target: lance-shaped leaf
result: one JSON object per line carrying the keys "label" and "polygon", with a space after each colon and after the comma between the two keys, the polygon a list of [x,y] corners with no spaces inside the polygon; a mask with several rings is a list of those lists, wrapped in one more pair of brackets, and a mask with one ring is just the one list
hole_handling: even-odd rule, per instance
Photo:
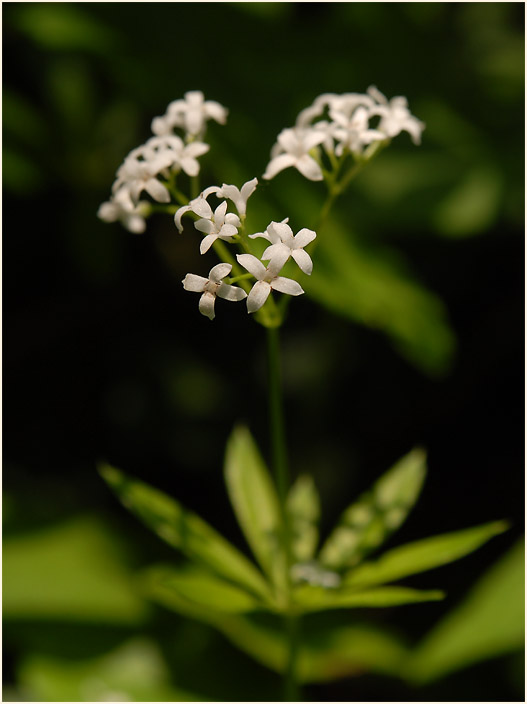
{"label": "lance-shaped leaf", "polygon": [[244,427],[236,427],[232,433],[227,444],[225,460],[225,479],[230,499],[239,523],[251,548],[259,563],[279,590],[284,590],[287,581],[286,558],[283,546],[283,524],[276,490],[267,468],[249,431]]}
{"label": "lance-shaped leaf", "polygon": [[293,593],[294,602],[304,611],[320,611],[339,608],[381,608],[428,601],[436,601],[444,598],[444,593],[437,590],[421,591],[404,587],[380,587],[375,589],[360,591],[349,589],[326,589],[309,585],[297,588]]}
{"label": "lance-shaped leaf", "polygon": [[369,491],[364,494],[344,512],[337,526],[321,549],[319,559],[323,565],[332,569],[341,569],[355,565],[362,560],[365,555],[379,546],[402,524],[419,496],[426,474],[426,456],[422,449],[416,448],[404,457],[378,480]]}
{"label": "lance-shaped leaf", "polygon": [[187,566],[183,568],[177,568],[163,565],[152,568],[148,571],[148,579],[149,591],[162,599],[166,605],[175,607],[176,610],[180,610],[181,601],[189,603],[190,607],[227,613],[241,613],[266,609],[265,604],[247,591],[231,583],[224,580],[204,569],[194,566]]}
{"label": "lance-shaped leaf", "polygon": [[523,650],[525,645],[525,560],[524,543],[521,539],[495,564],[476,583],[463,601],[438,622],[417,646],[406,663],[405,674],[415,684],[426,684],[465,667],[484,660]]}
{"label": "lance-shaped leaf", "polygon": [[269,597],[269,589],[263,577],[251,562],[215,530],[198,516],[182,507],[177,501],[158,490],[144,483],[129,477],[119,470],[108,465],[103,465],[98,469],[105,480],[117,495],[125,507],[137,516],[163,540],[183,553],[193,561],[205,566],[222,576],[243,586],[264,598]]}
{"label": "lance-shaped leaf", "polygon": [[508,527],[505,522],[497,521],[468,529],[440,535],[403,545],[387,552],[374,562],[365,563],[352,570],[345,576],[343,581],[346,586],[361,587],[391,582],[410,575],[426,571],[452,562],[470,553],[478,548],[491,538],[505,531]]}
{"label": "lance-shaped leaf", "polygon": [[292,536],[292,550],[294,559],[298,562],[307,562],[313,558],[318,542],[318,532],[317,525],[320,514],[320,503],[318,494],[312,478],[307,475],[302,475],[297,480],[289,492],[286,509],[288,514]]}

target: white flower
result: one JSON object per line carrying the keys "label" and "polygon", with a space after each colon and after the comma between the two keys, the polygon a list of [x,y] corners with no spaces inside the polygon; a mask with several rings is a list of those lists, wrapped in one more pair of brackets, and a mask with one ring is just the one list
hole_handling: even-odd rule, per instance
{"label": "white flower", "polygon": [[425,127],[425,124],[412,115],[408,109],[408,103],[406,98],[402,96],[397,96],[388,101],[386,97],[374,86],[369,86],[368,91],[369,95],[377,101],[378,105],[374,106],[370,111],[370,115],[379,115],[381,118],[378,129],[390,138],[397,136],[403,130],[408,132],[416,145],[420,144],[422,131]]}
{"label": "white flower", "polygon": [[279,223],[271,222],[266,231],[262,233],[257,233],[253,235],[249,235],[250,238],[260,237],[268,240],[271,244],[264,252],[261,258],[264,260],[271,260],[277,258],[286,262],[291,256],[303,272],[309,275],[312,273],[313,263],[308,253],[303,248],[316,238],[316,233],[306,228],[301,229],[295,236],[289,225],[284,222]]}
{"label": "white flower", "polygon": [[296,127],[282,130],[277,139],[277,143],[271,153],[272,158],[267,167],[266,171],[262,177],[266,179],[271,179],[284,169],[293,166],[303,175],[310,180],[315,181],[323,180],[323,175],[319,165],[309,152],[324,141],[326,137],[324,133],[308,128],[300,128]]}
{"label": "white flower", "polygon": [[231,185],[223,184],[216,194],[219,197],[227,198],[233,202],[240,216],[244,216],[246,214],[247,200],[255,190],[258,183],[257,177],[245,183],[240,190],[235,186]]}
{"label": "white flower", "polygon": [[339,143],[334,151],[337,156],[341,156],[345,148],[349,149],[353,153],[362,153],[363,146],[374,141],[381,141],[385,138],[385,134],[379,130],[369,129],[369,122],[370,112],[363,106],[359,106],[355,110],[351,117],[347,118],[344,113],[338,112],[330,113],[338,126],[335,130],[334,134]]}
{"label": "white flower", "polygon": [[196,229],[206,234],[200,244],[200,250],[201,254],[207,252],[214,242],[218,238],[232,243],[232,237],[237,234],[240,223],[238,216],[232,213],[226,213],[227,207],[227,202],[223,201],[216,209],[209,217],[204,217],[198,220],[194,225]]}
{"label": "white flower", "polygon": [[257,279],[257,281],[252,288],[247,299],[247,309],[249,313],[253,313],[262,307],[273,289],[283,293],[296,296],[305,293],[297,281],[277,275],[285,262],[280,258],[272,259],[266,268],[263,263],[254,256],[250,254],[237,254],[237,259],[239,263]]}
{"label": "white flower", "polygon": [[209,195],[217,191],[218,187],[213,186],[206,189],[196,198],[191,200],[187,205],[180,208],[175,212],[174,220],[179,232],[183,232],[183,227],[181,224],[181,219],[184,214],[188,212],[193,212],[200,217],[210,219],[213,213],[211,206],[206,200]]}
{"label": "white flower", "polygon": [[177,100],[170,103],[164,116],[154,118],[151,125],[153,133],[160,136],[171,134],[173,129],[177,127],[185,129],[188,136],[195,137],[204,131],[206,120],[212,119],[221,124],[225,124],[228,112],[226,108],[215,101],[205,101],[202,91],[190,91],[185,93],[184,100]]}
{"label": "white flower", "polygon": [[210,270],[208,279],[194,274],[187,274],[185,278],[182,282],[185,290],[202,293],[199,303],[199,309],[202,314],[208,317],[212,320],[215,316],[214,308],[216,296],[232,301],[236,301],[243,300],[247,295],[243,289],[227,284],[221,280],[229,274],[232,268],[231,264],[225,263],[219,263]]}
{"label": "white flower", "polygon": [[168,189],[155,177],[171,165],[171,158],[166,152],[147,154],[150,158],[146,160],[142,159],[144,147],[140,147],[129,154],[117,172],[117,177],[112,188],[114,194],[124,186],[127,187],[133,200],[137,201],[140,194],[144,189],[156,202],[169,203],[171,198]]}
{"label": "white flower", "polygon": [[144,201],[134,204],[128,191],[124,186],[111,196],[110,200],[104,203],[99,207],[97,215],[101,219],[106,222],[113,222],[119,220],[123,225],[127,229],[131,232],[137,234],[143,233],[146,227],[145,217],[148,213],[149,209],[148,203]]}
{"label": "white flower", "polygon": [[156,136],[149,139],[144,146],[143,153],[145,160],[149,161],[160,155],[170,160],[170,167],[177,166],[190,176],[196,176],[200,170],[200,165],[196,158],[208,152],[210,146],[206,143],[195,141],[185,145],[183,141],[176,135],[166,135],[164,136]]}

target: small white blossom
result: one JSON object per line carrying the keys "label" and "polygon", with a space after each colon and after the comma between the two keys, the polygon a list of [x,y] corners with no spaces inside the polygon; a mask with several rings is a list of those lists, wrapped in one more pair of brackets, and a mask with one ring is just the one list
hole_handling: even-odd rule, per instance
{"label": "small white blossom", "polygon": [[174,127],[183,128],[186,132],[188,137],[195,137],[202,134],[207,120],[212,119],[221,124],[225,124],[228,110],[216,101],[205,101],[202,91],[190,91],[185,94],[184,99],[177,100],[170,103],[164,116],[154,118],[151,125],[153,133],[160,136],[172,134]]}
{"label": "small white blossom", "polygon": [[216,239],[221,239],[228,242],[232,242],[232,237],[238,233],[238,228],[240,225],[240,220],[238,216],[232,213],[226,213],[227,207],[227,202],[223,201],[209,217],[204,217],[198,220],[194,225],[197,230],[206,234],[200,244],[200,251],[202,255],[210,248]]}
{"label": "small white blossom", "polygon": [[369,129],[369,121],[370,113],[365,107],[359,106],[355,110],[351,117],[347,118],[343,113],[337,112],[333,112],[333,118],[338,126],[334,132],[334,136],[339,142],[335,150],[336,156],[341,156],[345,149],[349,149],[352,153],[362,153],[364,145],[369,144],[374,141],[381,141],[385,138],[385,134],[379,130]]}
{"label": "small white blossom", "polygon": [[233,185],[228,185],[224,183],[220,189],[215,193],[219,197],[227,198],[233,202],[240,216],[245,216],[246,214],[247,200],[255,190],[258,183],[257,177],[247,182],[239,189]]}
{"label": "small white blossom", "polygon": [[150,158],[146,160],[143,158],[144,146],[134,150],[127,156],[117,172],[117,177],[112,188],[114,194],[124,186],[128,189],[133,200],[137,201],[141,192],[146,191],[156,202],[170,203],[170,194],[166,187],[155,177],[170,166],[172,162],[171,158],[166,152],[147,154]]}
{"label": "small white blossom", "polygon": [[257,281],[252,288],[247,299],[247,309],[249,313],[253,313],[262,307],[266,301],[272,290],[296,296],[304,293],[302,287],[294,280],[285,277],[277,276],[285,263],[281,257],[276,257],[270,261],[267,267],[259,260],[254,256],[250,254],[237,254],[237,259],[239,263],[257,279]]}
{"label": "small white blossom", "polygon": [[135,205],[133,202],[127,188],[123,187],[112,195],[109,201],[101,204],[97,214],[99,218],[106,222],[114,222],[119,220],[126,229],[135,234],[139,234],[145,231],[146,227],[145,217],[149,211],[149,204],[145,201],[141,201]]}
{"label": "small white blossom", "polygon": [[215,316],[215,301],[217,296],[232,301],[240,301],[247,297],[246,292],[241,288],[229,285],[222,281],[231,271],[232,267],[230,263],[219,263],[210,270],[208,278],[188,273],[182,282],[185,290],[202,293],[199,303],[199,309],[202,314],[212,320]]}
{"label": "small white blossom", "polygon": [[374,86],[369,86],[368,91],[369,95],[376,100],[378,104],[370,110],[370,115],[379,115],[381,119],[377,129],[390,138],[397,136],[403,130],[408,132],[416,145],[420,144],[421,138],[421,134],[425,127],[425,124],[412,115],[408,108],[408,103],[406,98],[402,96],[397,96],[388,101],[386,97]]}
{"label": "small white blossom", "polygon": [[207,143],[196,141],[186,144],[176,135],[167,135],[165,136],[155,136],[149,139],[146,143],[143,152],[144,157],[148,162],[150,154],[152,159],[156,156],[161,155],[171,160],[170,167],[177,167],[181,169],[190,176],[196,176],[200,170],[200,165],[197,158],[209,151],[210,147]]}
{"label": "small white blossom", "polygon": [[291,256],[303,272],[309,275],[312,273],[313,265],[312,261],[309,255],[303,248],[316,238],[316,233],[306,228],[302,229],[294,236],[291,227],[284,222],[279,223],[271,222],[266,231],[262,233],[257,233],[253,235],[249,235],[250,238],[262,237],[272,243],[263,253],[261,259],[266,260],[276,259],[287,261]]}
{"label": "small white blossom", "polygon": [[294,167],[303,175],[310,180],[315,181],[323,180],[323,175],[319,163],[308,153],[314,148],[321,144],[326,138],[324,133],[308,128],[300,128],[296,127],[282,130],[277,139],[277,143],[271,153],[272,158],[262,178],[269,180],[275,177],[278,173],[287,168]]}
{"label": "small white blossom", "polygon": [[183,206],[176,211],[174,218],[176,226],[181,233],[183,231],[183,227],[181,224],[181,219],[184,214],[188,212],[193,212],[201,218],[211,219],[213,214],[212,208],[211,207],[207,200],[208,196],[218,191],[220,187],[212,186],[204,190],[197,198],[193,199],[185,206]]}

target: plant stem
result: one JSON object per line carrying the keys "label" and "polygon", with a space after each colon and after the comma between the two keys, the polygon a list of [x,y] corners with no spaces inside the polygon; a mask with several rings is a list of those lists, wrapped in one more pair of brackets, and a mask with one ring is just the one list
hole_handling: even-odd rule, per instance
{"label": "plant stem", "polygon": [[284,516],[286,499],[289,486],[289,474],[285,436],[281,378],[279,339],[279,327],[267,328],[267,343],[269,374],[269,414],[273,467],[275,474],[281,509]]}
{"label": "plant stem", "polygon": [[[286,508],[286,502],[290,481],[287,452],[282,392],[279,335],[279,327],[269,327],[267,331],[267,341],[269,372],[269,412],[273,465],[277,486],[284,531],[284,544],[286,556],[287,582],[288,598],[291,606],[291,568],[293,561],[291,546],[291,530]],[[285,614],[284,623],[289,649],[286,667],[284,674],[284,701],[300,701],[300,697],[297,676],[297,663],[300,644],[299,635],[300,616],[292,612]]]}
{"label": "plant stem", "polygon": [[294,614],[290,614],[286,619],[286,626],[289,644],[289,649],[288,658],[284,681],[284,701],[295,702],[300,701],[300,689],[297,676],[297,664],[300,645],[300,617]]}

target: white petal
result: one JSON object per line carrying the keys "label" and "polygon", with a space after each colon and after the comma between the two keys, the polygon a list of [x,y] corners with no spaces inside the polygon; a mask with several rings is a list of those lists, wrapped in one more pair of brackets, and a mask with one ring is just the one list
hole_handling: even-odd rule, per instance
{"label": "white petal", "polygon": [[225,223],[230,224],[228,225],[233,225],[237,228],[238,227],[240,227],[241,223],[240,219],[236,214],[232,213],[227,213],[225,217]]}
{"label": "white petal", "polygon": [[213,232],[217,234],[216,230],[215,225],[212,221],[205,218],[202,218],[197,221],[194,224],[195,229],[206,234],[213,234]]}
{"label": "white petal", "polygon": [[190,176],[197,176],[200,170],[200,165],[198,161],[194,158],[190,156],[180,158],[179,163],[184,172]]}
{"label": "white petal", "polygon": [[162,184],[156,179],[152,178],[147,181],[144,185],[145,190],[158,202],[165,203],[170,203],[170,194],[166,187]]}
{"label": "white petal", "polygon": [[293,233],[289,225],[283,222],[277,223],[273,222],[267,227],[272,242],[276,243],[281,241],[284,242],[289,239],[293,239]]}
{"label": "white petal", "polygon": [[247,236],[252,239],[259,238],[263,238],[267,240],[267,241],[271,241],[271,239],[267,231],[263,232],[261,232],[249,235]]}
{"label": "white petal", "polygon": [[258,178],[254,178],[251,180],[246,182],[242,187],[240,192],[245,202],[250,196],[255,191],[258,184]]}
{"label": "white petal", "polygon": [[297,234],[294,238],[294,247],[299,248],[304,247],[316,238],[316,232],[307,228],[302,228]]}
{"label": "white petal", "polygon": [[288,259],[291,254],[291,251],[289,247],[280,242],[280,243],[273,244],[266,248],[261,257],[262,260],[270,260],[276,257],[286,254]]}
{"label": "white petal", "polygon": [[304,293],[304,291],[298,282],[288,278],[282,277],[277,277],[271,282],[271,286],[273,289],[286,294],[295,296],[300,295]]}
{"label": "white petal", "polygon": [[197,157],[201,156],[209,151],[211,146],[205,143],[196,141],[189,144],[185,149],[185,154],[191,157],[197,158]]}
{"label": "white petal", "polygon": [[181,224],[181,219],[184,214],[192,210],[192,206],[186,205],[188,206],[183,206],[176,211],[174,218],[175,224],[180,233],[181,232],[183,231],[183,227]]}
{"label": "white petal", "polygon": [[146,228],[146,223],[143,217],[134,213],[123,218],[123,223],[126,228],[131,232],[135,234],[140,234],[144,232]]}
{"label": "white petal", "polygon": [[214,242],[218,237],[218,235],[216,234],[210,234],[203,238],[203,239],[200,244],[200,252],[201,254],[205,254],[210,248]]}
{"label": "white petal", "polygon": [[309,254],[302,249],[297,249],[292,251],[291,255],[300,268],[305,274],[310,275],[312,272],[313,267],[313,263]]}
{"label": "white petal", "polygon": [[310,180],[314,181],[318,181],[323,180],[323,175],[321,171],[320,167],[313,158],[307,155],[303,155],[300,159],[296,160],[295,166],[303,176]]}
{"label": "white petal", "polygon": [[206,101],[204,105],[206,115],[221,124],[225,124],[228,112],[226,108],[219,103],[215,101]]}
{"label": "white petal", "polygon": [[119,215],[119,209],[117,205],[110,201],[108,201],[102,204],[101,204],[97,212],[97,216],[104,221],[109,222],[113,222],[118,219]]}
{"label": "white petal", "polygon": [[189,273],[182,282],[185,290],[189,291],[198,292],[203,292],[206,284],[208,283],[208,279],[204,278],[204,277]]}
{"label": "white petal", "polygon": [[228,206],[227,201],[223,201],[216,209],[214,213],[214,218],[216,222],[220,222],[223,223],[225,218],[226,211]]}
{"label": "white petal", "polygon": [[274,279],[281,270],[291,255],[291,251],[288,247],[284,246],[276,250],[276,254],[271,259],[267,267],[267,273],[265,279],[267,280]]}
{"label": "white petal", "polygon": [[201,297],[199,303],[199,308],[200,312],[211,320],[214,319],[215,315],[214,307],[216,296],[209,292],[205,292]]}
{"label": "white petal", "polygon": [[218,234],[221,238],[229,237],[229,238],[237,234],[238,232],[237,228],[230,224],[224,224],[221,228]]}
{"label": "white petal", "polygon": [[231,272],[232,265],[227,263],[221,263],[216,265],[210,270],[209,275],[209,280],[218,283]]}
{"label": "white petal", "polygon": [[261,261],[257,259],[254,255],[248,254],[237,254],[236,257],[238,262],[248,271],[256,278],[260,280],[264,278],[266,274],[266,268]]}
{"label": "white petal", "polygon": [[270,161],[265,172],[263,175],[263,179],[269,180],[275,177],[278,173],[287,168],[296,165],[297,158],[289,154],[282,154],[277,156]]}
{"label": "white petal", "polygon": [[262,281],[258,281],[253,287],[250,292],[247,299],[247,309],[250,314],[254,312],[263,306],[271,292],[271,286],[268,282]]}
{"label": "white petal", "polygon": [[304,136],[302,140],[304,147],[306,151],[310,151],[314,147],[319,145],[325,140],[326,136],[324,133],[314,129],[310,129],[308,133]]}
{"label": "white petal", "polygon": [[190,209],[197,215],[204,218],[211,219],[212,215],[212,210],[210,206],[203,196],[200,196],[190,202]]}
{"label": "white petal", "polygon": [[242,300],[247,297],[246,293],[243,289],[223,283],[222,282],[217,291],[217,295],[227,300],[233,301],[237,301]]}

